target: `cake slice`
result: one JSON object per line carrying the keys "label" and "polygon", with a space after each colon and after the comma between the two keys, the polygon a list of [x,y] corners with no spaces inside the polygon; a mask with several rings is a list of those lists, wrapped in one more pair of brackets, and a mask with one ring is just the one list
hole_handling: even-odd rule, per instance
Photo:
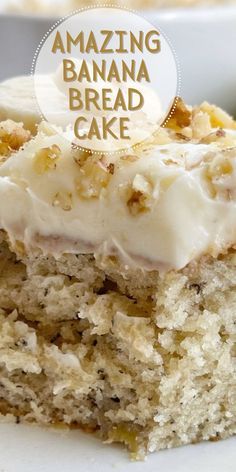
{"label": "cake slice", "polygon": [[143,147],[120,156],[100,156],[79,152],[63,135],[57,134],[44,122],[39,125],[37,135],[33,136],[20,124],[8,120],[0,124],[0,226],[1,230],[0,277],[0,411],[2,421],[28,422],[51,425],[64,424],[96,432],[104,441],[125,443],[134,458],[142,458],[149,452],[204,440],[216,440],[233,435],[236,431],[236,163],[236,124],[226,113],[206,103],[194,109],[187,107],[179,100],[177,109],[167,128],[163,128]]}

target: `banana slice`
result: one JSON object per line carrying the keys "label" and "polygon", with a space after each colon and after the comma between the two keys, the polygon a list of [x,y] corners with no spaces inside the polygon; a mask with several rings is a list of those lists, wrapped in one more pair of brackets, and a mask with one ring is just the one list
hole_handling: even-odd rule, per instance
{"label": "banana slice", "polygon": [[[35,96],[34,85],[35,78],[31,76],[20,76],[3,81],[0,85],[0,121],[8,119],[18,122],[23,122],[24,126],[32,132],[35,133],[37,130],[37,126],[43,119]],[[37,94],[47,105],[49,110],[53,116],[58,108],[57,104],[59,99],[61,106],[61,112],[63,116],[66,109],[65,103],[55,85],[52,77],[48,75],[37,76]]]}
{"label": "banana slice", "polygon": [[0,121],[8,119],[18,122],[23,122],[24,126],[32,132],[36,132],[36,125],[42,120],[37,105],[36,99],[34,94],[33,77],[29,76],[21,76],[4,81],[0,85]]}
{"label": "banana slice", "polygon": [[[5,81],[0,84],[0,121],[10,119],[16,122],[22,122],[27,130],[28,129],[35,135],[39,124],[44,119],[56,128],[60,128],[65,131],[76,121],[78,111],[69,109],[68,96],[68,90],[72,83],[66,84],[62,80],[62,66],[59,66],[55,74],[51,74],[28,76],[22,76],[10,79]],[[156,93],[149,87],[139,84],[138,89],[143,97],[145,97],[144,104],[141,110],[131,113],[128,109],[125,111],[119,109],[112,113],[118,118],[123,115],[129,118],[133,129],[137,129],[137,133],[145,139],[148,135],[152,133],[161,115],[162,111],[160,100]],[[87,122],[94,117],[102,117],[104,113],[102,105],[102,93],[104,86],[103,81],[96,83],[96,91],[98,92],[99,100],[98,106],[89,111],[84,108],[80,111],[80,115],[85,117]],[[118,91],[124,93],[124,100],[128,103],[127,95],[130,87],[132,88],[132,84],[128,83],[118,85],[114,83],[110,86],[111,90],[110,97],[111,104],[115,104]],[[91,86],[90,82],[86,81],[78,85],[81,98],[84,103],[84,95],[86,88]],[[74,60],[79,69],[82,61]],[[45,117],[41,114],[40,109],[45,113]]]}
{"label": "banana slice", "polygon": [[[37,131],[37,125],[44,119],[50,122],[56,126],[63,126],[71,121],[68,105],[68,101],[67,96],[60,91],[54,80],[54,75],[44,74],[46,75],[25,76],[21,76],[4,81],[0,85],[0,121],[8,119],[18,122],[23,122],[25,127],[35,134]],[[44,117],[39,110],[47,110],[47,116]],[[35,86],[37,90],[37,98],[36,100]]]}

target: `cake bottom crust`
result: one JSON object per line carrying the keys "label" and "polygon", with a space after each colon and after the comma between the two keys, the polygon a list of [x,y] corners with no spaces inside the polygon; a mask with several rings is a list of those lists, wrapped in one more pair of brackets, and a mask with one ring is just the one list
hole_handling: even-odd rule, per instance
{"label": "cake bottom crust", "polygon": [[124,268],[115,257],[96,258],[92,255],[64,255],[57,260],[38,253],[32,255],[16,254],[10,250],[3,233],[0,251],[0,412],[2,421],[31,422],[56,425],[60,423],[96,432],[105,440],[125,443],[134,458],[142,458],[148,452],[203,440],[218,440],[236,433],[236,254],[233,250],[218,258],[204,257],[178,272],[172,271],[161,277],[157,271],[148,272]]}

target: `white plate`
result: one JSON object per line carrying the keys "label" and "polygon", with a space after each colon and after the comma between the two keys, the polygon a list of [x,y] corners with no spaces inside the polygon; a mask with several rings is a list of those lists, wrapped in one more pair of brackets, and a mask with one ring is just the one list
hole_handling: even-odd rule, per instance
{"label": "white plate", "polygon": [[43,429],[29,426],[0,424],[0,472],[236,472],[236,455],[235,438],[215,443],[203,443],[151,454],[145,462],[131,462],[126,451],[121,447],[103,444],[93,436],[77,431],[63,431]]}

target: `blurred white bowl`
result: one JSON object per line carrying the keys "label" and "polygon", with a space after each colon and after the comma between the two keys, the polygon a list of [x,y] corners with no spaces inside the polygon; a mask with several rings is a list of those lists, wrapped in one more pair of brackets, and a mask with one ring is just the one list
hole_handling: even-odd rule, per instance
{"label": "blurred white bowl", "polygon": [[[236,6],[224,7],[155,10],[143,12],[146,17],[166,34],[175,50],[179,60],[181,72],[181,94],[188,103],[195,104],[205,100],[218,104],[230,112],[236,114],[236,61],[234,55],[234,51],[236,44]],[[17,75],[30,73],[31,65],[36,48],[43,36],[58,18],[50,18],[45,16],[17,15],[4,13],[1,0],[0,29],[0,80]]]}
{"label": "blurred white bowl", "polygon": [[229,7],[213,7],[206,9],[173,10],[160,12],[154,12],[148,14],[154,23],[160,26],[167,35],[171,42],[177,54],[179,60],[181,73],[181,89],[183,98],[190,104],[197,104],[204,100],[220,105],[231,113],[236,115],[236,61],[234,53],[236,45],[236,5]]}

